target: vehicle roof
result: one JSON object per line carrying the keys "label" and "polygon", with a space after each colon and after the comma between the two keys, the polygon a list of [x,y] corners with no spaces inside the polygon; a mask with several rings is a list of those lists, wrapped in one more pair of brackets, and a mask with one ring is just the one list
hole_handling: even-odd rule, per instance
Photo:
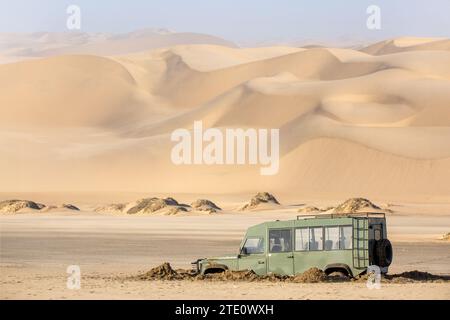
{"label": "vehicle roof", "polygon": [[249,227],[247,231],[256,231],[261,229],[272,228],[281,228],[317,226],[329,226],[348,225],[352,225],[352,220],[356,218],[361,219],[385,219],[384,213],[359,213],[355,214],[327,214],[307,215],[303,215],[297,216],[297,219],[293,220],[286,220],[282,221],[278,220],[265,222]]}

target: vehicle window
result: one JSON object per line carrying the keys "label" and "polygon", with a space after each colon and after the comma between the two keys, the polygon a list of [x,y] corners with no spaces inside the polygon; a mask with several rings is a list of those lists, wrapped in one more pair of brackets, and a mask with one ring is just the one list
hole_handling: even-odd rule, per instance
{"label": "vehicle window", "polygon": [[309,229],[309,250],[312,251],[323,250],[323,228],[321,227],[314,227]]}
{"label": "vehicle window", "polygon": [[341,226],[340,229],[340,248],[341,250],[348,249],[352,249],[352,226]]}
{"label": "vehicle window", "polygon": [[249,254],[257,254],[264,253],[264,242],[262,238],[248,238],[245,243],[243,248],[245,248],[248,255]]}
{"label": "vehicle window", "polygon": [[325,227],[324,229],[325,235],[325,239],[324,246],[325,250],[339,250],[340,246],[339,241],[340,240],[339,235],[340,228],[338,227]]}
{"label": "vehicle window", "polygon": [[382,236],[381,235],[381,230],[377,228],[377,229],[374,230],[374,237],[376,241],[381,240]]}
{"label": "vehicle window", "polygon": [[305,251],[309,250],[309,229],[307,228],[300,228],[295,230],[295,250],[298,251]]}
{"label": "vehicle window", "polygon": [[269,251],[274,253],[281,252],[287,252],[292,251],[292,244],[291,231],[290,229],[287,229],[283,230],[269,230],[269,245],[270,243]]}

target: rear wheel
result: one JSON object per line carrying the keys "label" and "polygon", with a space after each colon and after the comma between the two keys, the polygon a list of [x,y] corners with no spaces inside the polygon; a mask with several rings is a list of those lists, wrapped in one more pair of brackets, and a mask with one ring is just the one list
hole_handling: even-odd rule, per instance
{"label": "rear wheel", "polygon": [[347,280],[352,277],[351,276],[347,270],[343,268],[328,268],[330,269],[326,269],[325,272],[327,275],[328,276],[336,280]]}
{"label": "rear wheel", "polygon": [[331,273],[328,276],[332,278],[345,280],[349,279],[349,277],[347,273],[342,271],[335,271]]}

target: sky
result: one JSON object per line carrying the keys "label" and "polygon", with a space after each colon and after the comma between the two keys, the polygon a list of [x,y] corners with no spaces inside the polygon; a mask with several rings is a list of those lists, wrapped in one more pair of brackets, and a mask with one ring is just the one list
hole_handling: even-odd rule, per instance
{"label": "sky", "polygon": [[[301,39],[331,40],[336,39],[384,39],[402,36],[450,37],[450,0],[309,0],[158,0],[38,0],[0,0],[0,32],[17,32],[66,31],[67,9],[68,5],[78,5],[81,10],[81,32],[96,32],[123,33],[146,28],[165,28],[180,32],[195,32],[215,35],[237,43],[247,43],[280,42]],[[381,10],[381,30],[369,30],[366,26],[367,15],[366,10],[369,5],[378,5]]]}

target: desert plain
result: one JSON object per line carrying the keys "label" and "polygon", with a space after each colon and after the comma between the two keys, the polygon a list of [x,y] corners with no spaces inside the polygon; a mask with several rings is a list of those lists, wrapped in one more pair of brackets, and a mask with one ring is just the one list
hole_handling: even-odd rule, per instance
{"label": "desert plain", "polygon": [[[299,210],[325,210],[357,196],[369,199],[387,214],[389,237],[394,245],[394,259],[390,273],[417,270],[447,277],[450,273],[450,244],[444,237],[450,229],[450,40],[439,38],[398,38],[356,48],[274,46],[257,48],[241,48],[220,38],[193,34],[175,34],[162,30],[137,32],[117,37],[102,35],[34,33],[30,35],[2,34],[0,40],[0,201],[7,204],[0,208],[0,299],[212,299],[450,299],[449,281],[385,282],[379,290],[369,290],[364,282],[310,283],[190,281],[136,281],[128,278],[167,261],[177,268],[189,268],[191,261],[203,257],[236,253],[247,226],[268,220],[295,218]],[[271,176],[261,176],[258,165],[176,165],[171,160],[171,132],[181,128],[191,130],[194,122],[201,121],[207,128],[280,129],[279,171]],[[262,190],[274,194],[281,204],[241,210],[251,197]],[[81,269],[81,290],[66,288],[68,265],[78,265]],[[198,199],[210,199],[223,210],[195,210],[179,204],[191,204]],[[144,198],[150,209],[142,212],[139,200]],[[26,202],[3,202],[18,199]]]}
{"label": "desert plain", "polygon": [[[242,281],[138,280],[130,278],[140,275],[165,262],[170,262],[173,268],[190,269],[190,263],[198,258],[238,254],[240,243],[247,227],[265,221],[279,219],[295,219],[299,208],[309,206],[292,202],[277,208],[266,208],[243,212],[238,210],[239,201],[224,202],[223,196],[214,197],[224,208],[220,212],[214,213],[193,212],[176,215],[136,215],[100,213],[87,211],[77,212],[60,211],[36,213],[22,213],[0,217],[1,235],[0,270],[1,299],[450,299],[450,281],[422,281],[418,280],[395,283],[381,281],[381,289],[368,289],[365,282],[309,283],[256,282]],[[394,260],[389,273],[394,274],[415,270],[448,277],[450,271],[450,242],[441,238],[447,233],[450,223],[449,204],[429,205],[405,203],[391,204],[396,213],[387,213],[388,231],[394,250]],[[65,271],[69,265],[79,265],[81,270],[81,288],[77,290],[68,289],[66,285],[69,275]],[[310,206],[333,205],[333,201],[307,200]],[[179,195],[178,199],[189,199],[195,195]]]}

